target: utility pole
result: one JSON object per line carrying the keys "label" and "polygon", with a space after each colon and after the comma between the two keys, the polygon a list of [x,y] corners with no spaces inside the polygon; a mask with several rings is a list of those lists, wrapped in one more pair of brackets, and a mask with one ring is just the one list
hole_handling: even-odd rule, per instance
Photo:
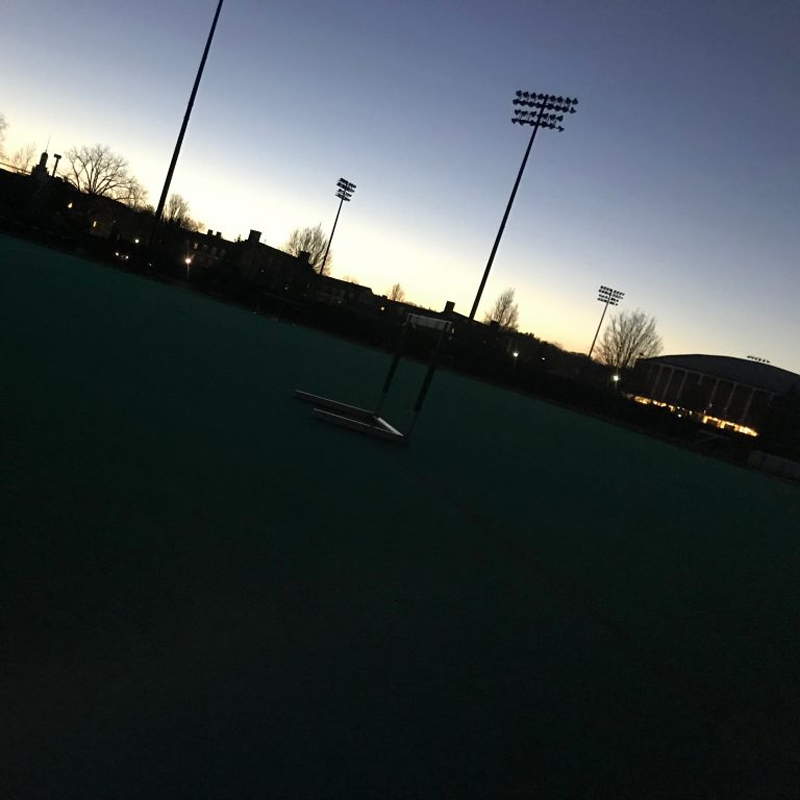
{"label": "utility pole", "polygon": [[336,197],[340,200],[333,226],[332,231],[327,243],[326,248],[319,270],[319,276],[323,275],[325,266],[342,207],[344,201],[350,201],[354,192],[356,185],[341,177],[337,183],[337,187]]}
{"label": "utility pole", "polygon": [[[517,91],[513,103],[516,107],[512,123],[523,125],[531,125],[533,129],[509,200],[479,286],[469,317],[470,320],[474,319],[487,280],[527,162],[536,135],[540,128],[552,129],[561,132],[565,129],[560,123],[564,120],[564,115],[576,113],[577,99],[522,91]],[[528,112],[519,106],[533,108]]]}
{"label": "utility pole", "polygon": [[155,213],[150,238],[152,244],[160,224],[174,172],[193,107],[208,55],[224,0],[219,0],[207,40],[193,86],[168,171],[158,204]]}

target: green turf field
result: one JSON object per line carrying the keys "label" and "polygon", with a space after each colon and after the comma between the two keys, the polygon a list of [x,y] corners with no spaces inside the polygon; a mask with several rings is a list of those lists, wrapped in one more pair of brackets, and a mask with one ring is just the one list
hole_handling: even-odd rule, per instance
{"label": "green turf field", "polygon": [[[292,393],[298,387],[364,405],[375,399],[388,355],[12,239],[0,237],[0,423],[2,514],[0,796],[11,798],[343,798],[782,797],[800,782],[797,677],[800,672],[800,491],[795,487],[703,458],[599,421],[448,373],[437,374],[411,447],[398,447],[317,422]],[[387,417],[403,428],[423,367],[403,364]]]}

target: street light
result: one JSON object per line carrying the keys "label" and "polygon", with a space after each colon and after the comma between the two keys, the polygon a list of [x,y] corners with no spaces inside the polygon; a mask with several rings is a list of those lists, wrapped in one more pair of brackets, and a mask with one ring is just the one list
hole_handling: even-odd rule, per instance
{"label": "street light", "polygon": [[219,0],[193,86],[175,147],[163,188],[154,216],[150,237],[150,242],[152,242],[161,220],[167,197],[185,134],[207,58],[214,35],[218,20],[224,0]]}
{"label": "street light", "polygon": [[319,272],[321,277],[323,274],[324,268],[333,238],[341,209],[344,201],[350,201],[354,192],[356,185],[341,177],[337,183],[337,191],[335,196],[340,199],[340,203],[337,212],[333,226],[320,267]]}
{"label": "street light", "polygon": [[604,302],[604,309],[588,355],[591,360],[592,353],[603,322],[607,309],[609,305],[617,306],[619,302],[624,296],[624,292],[619,291],[603,285],[601,285],[598,291],[598,301]]}
{"label": "street light", "polygon": [[479,303],[511,209],[537,132],[541,128],[547,128],[560,132],[564,130],[562,124],[565,115],[575,113],[578,100],[573,98],[522,91],[517,91],[512,103],[517,106],[512,123],[532,126],[533,130],[517,177],[476,295],[469,318],[474,319]]}

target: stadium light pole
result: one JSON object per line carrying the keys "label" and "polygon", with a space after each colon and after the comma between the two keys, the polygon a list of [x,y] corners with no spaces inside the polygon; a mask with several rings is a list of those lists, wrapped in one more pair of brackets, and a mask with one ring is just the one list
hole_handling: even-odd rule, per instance
{"label": "stadium light pole", "polygon": [[624,292],[619,291],[603,285],[600,285],[598,292],[598,301],[603,302],[604,307],[598,327],[587,357],[591,360],[592,353],[598,336],[603,323],[604,317],[609,305],[617,306],[619,302],[624,296]]}
{"label": "stadium light pole", "polygon": [[576,113],[577,99],[566,97],[523,91],[517,91],[512,103],[516,106],[515,117],[511,119],[512,123],[532,126],[532,132],[509,200],[487,263],[469,317],[470,321],[474,318],[491,268],[525,168],[536,135],[541,127],[561,132],[565,129],[561,125],[565,115]]}
{"label": "stadium light pole", "polygon": [[326,262],[342,206],[345,201],[350,201],[354,192],[356,185],[341,177],[337,183],[337,189],[336,196],[340,201],[330,237],[329,238],[319,271],[320,276],[323,276],[324,268]]}
{"label": "stadium light pole", "polygon": [[172,157],[158,204],[155,213],[150,238],[152,242],[160,224],[174,172],[193,107],[208,55],[224,0],[219,0],[199,66]]}

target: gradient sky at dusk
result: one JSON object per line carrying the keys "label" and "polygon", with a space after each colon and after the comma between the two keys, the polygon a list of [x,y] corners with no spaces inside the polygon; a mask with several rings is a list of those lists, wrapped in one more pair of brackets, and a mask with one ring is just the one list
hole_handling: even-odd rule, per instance
{"label": "gradient sky at dusk", "polygon": [[[580,103],[560,134],[544,130],[537,140],[484,295],[484,308],[508,285],[517,289],[522,329],[571,349],[587,351],[602,309],[595,297],[601,282],[627,292],[622,307],[655,314],[667,353],[698,352],[768,358],[775,365],[800,372],[800,232],[800,5],[790,1],[597,2],[593,0],[450,0],[387,2],[376,0],[226,0],[173,184],[190,202],[194,216],[231,239],[256,227],[268,244],[280,247],[294,227],[321,223],[327,234],[336,211],[335,182],[343,176],[357,184],[354,200],[343,210],[333,245],[333,275],[354,277],[380,294],[399,280],[412,301],[439,309],[450,299],[462,313],[468,313],[525,148],[528,132],[510,123],[514,91],[524,89],[579,97]],[[61,154],[74,144],[104,143],[126,157],[156,203],[217,0],[27,0],[4,9],[0,26],[0,110],[8,120],[7,152],[31,141]]]}

